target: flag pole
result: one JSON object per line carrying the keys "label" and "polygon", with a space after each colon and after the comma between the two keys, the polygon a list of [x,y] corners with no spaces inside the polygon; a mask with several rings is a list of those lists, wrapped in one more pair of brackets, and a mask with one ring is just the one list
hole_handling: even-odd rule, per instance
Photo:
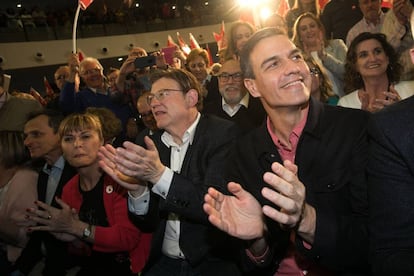
{"label": "flag pole", "polygon": [[76,53],[77,51],[76,42],[76,38],[77,24],[80,11],[81,7],[81,6],[79,3],[75,14],[73,26],[72,39],[72,49],[73,53]]}

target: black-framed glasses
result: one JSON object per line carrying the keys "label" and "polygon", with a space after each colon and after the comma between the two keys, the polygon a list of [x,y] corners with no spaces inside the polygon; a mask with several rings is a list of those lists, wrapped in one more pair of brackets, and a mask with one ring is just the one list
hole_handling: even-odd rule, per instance
{"label": "black-framed glasses", "polygon": [[147,101],[148,105],[151,105],[152,100],[155,98],[159,101],[163,101],[165,97],[169,95],[172,92],[183,92],[183,90],[175,89],[162,89],[154,93],[149,94],[147,97]]}
{"label": "black-framed glasses", "polygon": [[321,73],[320,69],[316,67],[312,67],[311,69],[310,67],[310,74],[312,75],[316,75],[314,76],[319,75],[321,74]]}
{"label": "black-framed glasses", "polygon": [[235,81],[241,81],[243,77],[242,73],[240,72],[235,72],[237,73],[230,74],[226,73],[222,73],[218,75],[218,77],[221,81],[226,82],[231,78]]}
{"label": "black-framed glasses", "polygon": [[154,115],[152,113],[152,111],[149,111],[144,113],[139,113],[138,117],[141,119]]}

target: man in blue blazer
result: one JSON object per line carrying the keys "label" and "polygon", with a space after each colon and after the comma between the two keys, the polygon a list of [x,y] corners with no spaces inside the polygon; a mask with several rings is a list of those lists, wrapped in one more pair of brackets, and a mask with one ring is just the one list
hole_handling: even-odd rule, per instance
{"label": "man in blue blazer", "polygon": [[145,137],[140,146],[127,142],[123,143],[124,148],[115,149],[108,145],[101,149],[101,167],[119,183],[129,190],[129,209],[132,219],[141,230],[154,232],[150,257],[143,275],[151,276],[172,275],[194,275],[239,275],[239,271],[232,259],[238,254],[230,251],[232,238],[212,226],[203,210],[203,198],[209,186],[213,185],[220,189],[225,187],[223,169],[230,145],[239,132],[235,124],[227,120],[200,114],[202,103],[201,88],[196,78],[188,72],[178,69],[172,69],[151,75],[152,89],[147,99],[160,130],[154,133],[151,137]]}
{"label": "man in blue blazer", "polygon": [[[64,118],[62,114],[57,111],[47,109],[30,114],[24,127],[25,139],[25,144],[29,151],[32,159],[38,159],[42,161],[42,166],[39,174],[37,187],[39,200],[57,207],[59,207],[54,197],[61,197],[62,191],[64,186],[76,173],[76,169],[69,165],[63,158],[60,143],[60,137],[58,133],[59,124]],[[16,264],[16,268],[24,274],[27,275],[40,260],[44,258],[44,267],[42,275],[47,276],[55,276],[66,275],[69,264],[67,250],[67,243],[57,239],[50,232],[34,232],[22,254]]]}
{"label": "man in blue blazer", "polygon": [[[232,235],[250,241],[250,250],[246,253],[257,266],[267,266],[273,268],[267,275],[344,275],[368,275],[368,204],[365,171],[367,156],[367,143],[366,126],[369,114],[363,111],[324,105],[310,97],[311,75],[300,51],[281,30],[269,28],[256,32],[243,47],[241,55],[241,65],[245,84],[252,96],[260,98],[268,116],[265,124],[238,140],[230,156],[228,189],[234,196],[225,195],[211,187],[206,195],[204,208],[213,224]],[[269,261],[270,256],[279,254],[278,259]],[[283,248],[287,242],[291,242],[288,247]]]}

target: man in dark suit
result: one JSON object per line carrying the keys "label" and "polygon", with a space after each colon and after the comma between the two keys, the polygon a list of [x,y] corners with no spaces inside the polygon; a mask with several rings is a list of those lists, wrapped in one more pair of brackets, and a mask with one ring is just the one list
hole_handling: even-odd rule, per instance
{"label": "man in dark suit", "polygon": [[414,96],[390,106],[373,115],[368,130],[370,141],[370,156],[368,166],[368,174],[370,209],[370,230],[371,252],[374,275],[414,275],[414,192]]}
{"label": "man in dark suit", "polygon": [[[392,105],[373,115],[368,128],[370,156],[367,169],[368,175],[370,207],[370,241],[372,265],[374,274],[379,276],[392,275],[414,275],[414,206],[413,202],[414,192],[414,96]],[[410,21],[412,33],[414,33],[413,12]],[[410,49],[411,60],[414,64],[414,49]]]}
{"label": "man in dark suit", "polygon": [[248,92],[243,83],[243,78],[239,61],[232,59],[230,59],[223,62],[218,74],[219,86],[221,97],[216,100],[205,105],[203,111],[207,114],[213,114],[225,119],[233,121],[241,127],[243,131],[247,131],[260,125],[263,123],[265,116],[265,112],[259,99],[251,96]]}
{"label": "man in dark suit", "polygon": [[[232,261],[227,259],[237,255],[224,250],[230,246],[231,238],[211,225],[202,209],[203,197],[210,185],[224,188],[223,167],[230,144],[239,133],[236,125],[229,121],[206,115],[201,115],[199,111],[202,105],[201,86],[192,74],[180,69],[172,69],[154,74],[151,78],[152,86],[148,100],[160,131],[155,132],[151,137],[145,137],[140,146],[126,142],[123,148],[114,149],[110,144],[100,149],[101,167],[119,183],[129,190],[129,208],[134,222],[143,230],[154,231],[151,251],[148,263],[143,274],[149,276],[174,275],[239,275],[238,269]],[[131,177],[126,179],[121,173]]]}
{"label": "man in dark suit", "polygon": [[[268,115],[267,123],[238,140],[235,149],[229,157],[229,190],[235,196],[226,196],[212,187],[206,196],[204,208],[213,224],[232,235],[250,241],[251,249],[248,254],[252,262],[263,265],[272,254],[280,254],[279,263],[267,262],[275,269],[268,275],[274,275],[275,270],[279,275],[363,275],[368,272],[368,242],[367,228],[368,209],[367,188],[364,170],[366,166],[367,154],[366,126],[369,116],[365,111],[327,106],[310,97],[311,76],[300,50],[279,30],[270,28],[261,30],[254,34],[244,46],[241,55],[241,65],[245,84],[252,96],[260,98]],[[290,237],[290,246],[283,252],[283,245],[288,238],[287,233]]]}
{"label": "man in dark suit", "polygon": [[[24,142],[30,152],[32,159],[41,159],[45,161],[39,174],[37,189],[38,189],[38,199],[55,207],[59,207],[55,200],[55,196],[60,197],[62,192],[63,186],[75,175],[76,170],[72,167],[63,159],[58,132],[59,124],[64,118],[59,112],[50,110],[44,110],[30,114],[24,128],[24,132],[26,137]],[[62,275],[66,275],[67,263],[67,248],[66,243],[57,239],[51,234],[47,232],[34,232],[31,237],[28,244],[17,262],[17,269],[26,275],[31,271],[36,264],[44,257],[45,259],[45,266],[43,271],[43,275],[57,276]]]}

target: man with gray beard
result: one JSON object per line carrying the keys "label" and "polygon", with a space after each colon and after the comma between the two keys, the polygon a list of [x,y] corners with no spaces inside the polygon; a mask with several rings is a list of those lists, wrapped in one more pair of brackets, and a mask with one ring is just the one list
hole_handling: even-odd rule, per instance
{"label": "man with gray beard", "polygon": [[265,117],[265,112],[259,98],[253,98],[248,92],[243,83],[243,76],[240,67],[239,61],[233,59],[229,59],[224,61],[218,73],[218,83],[219,91],[222,97],[216,101],[205,104],[204,113],[209,113],[234,122],[239,125],[241,129],[245,132],[262,124]]}

